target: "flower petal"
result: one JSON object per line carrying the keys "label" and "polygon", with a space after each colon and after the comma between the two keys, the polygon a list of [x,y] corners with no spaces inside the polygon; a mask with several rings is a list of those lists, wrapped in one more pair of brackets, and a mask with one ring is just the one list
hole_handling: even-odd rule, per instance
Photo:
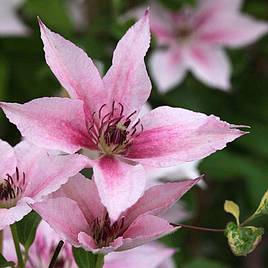
{"label": "flower petal", "polygon": [[113,55],[113,60],[112,65],[105,76],[104,79],[105,88],[109,90],[109,94],[107,103],[112,104],[113,101],[120,103],[124,106],[124,110],[125,114],[131,113],[135,110],[139,110],[149,97],[151,89],[151,85],[144,62],[144,58],[149,46],[150,41],[149,20],[148,10],[145,15],[136,23],[131,27],[118,43]]}
{"label": "flower petal", "polygon": [[43,197],[55,191],[60,188],[60,186],[67,182],[69,178],[75,175],[84,168],[87,164],[87,158],[81,155],[76,154],[70,155],[56,155],[46,154],[36,160],[29,174],[26,173],[26,189],[24,195],[30,197],[36,201],[38,201]]}
{"label": "flower petal", "polygon": [[81,244],[84,249],[85,247],[85,250],[93,252],[95,254],[107,254],[114,251],[122,245],[123,241],[122,237],[120,237],[114,240],[109,246],[100,248],[97,247],[94,240],[93,240],[91,236],[90,236],[84,232],[80,232],[78,236],[79,241]]}
{"label": "flower petal", "polygon": [[194,75],[204,83],[209,86],[218,88],[224,90],[229,90],[231,86],[230,83],[231,67],[228,59],[224,51],[219,48],[212,48],[208,46],[192,46],[185,55],[188,68],[192,71]]}
{"label": "flower petal", "polygon": [[68,241],[75,246],[79,246],[80,244],[78,240],[78,234],[81,232],[88,232],[89,226],[82,212],[76,202],[68,198],[53,198],[37,203],[32,206],[35,211],[49,224],[51,228],[55,230],[63,239]]}
{"label": "flower petal", "polygon": [[109,254],[105,256],[105,261],[104,268],[126,268],[124,267],[133,268],[159,268],[160,263],[161,264],[175,253],[175,249],[165,247],[159,243],[152,243],[150,244],[141,246],[128,251],[120,252],[116,252]]}
{"label": "flower petal", "polygon": [[7,175],[5,174],[10,174],[11,176],[14,174],[17,163],[14,151],[12,147],[6,142],[2,140],[0,140],[0,178],[1,178]]}
{"label": "flower petal", "polygon": [[84,106],[88,119],[90,118],[92,113],[97,110],[103,103],[103,98],[105,93],[102,80],[97,68],[92,61],[82,49],[62,37],[58,34],[51,31],[39,20],[41,35],[44,45],[44,49],[47,63],[64,88],[66,89],[72,98],[76,98],[81,100],[84,102]]}
{"label": "flower petal", "polygon": [[144,131],[135,139],[130,147],[126,157],[134,160],[149,166],[162,167],[176,165],[180,163],[201,159],[211,154],[216,151],[224,148],[227,143],[247,133],[236,129],[234,125],[231,125],[226,122],[222,121],[217,117],[212,115],[208,116],[204,114],[191,111],[186,109],[166,107],[160,107],[153,110],[140,120],[144,127]]}
{"label": "flower petal", "polygon": [[125,220],[125,224],[127,225],[134,221],[139,215],[148,214],[158,215],[162,213],[168,209],[188,191],[199,181],[201,177],[194,180],[189,180],[181,181],[173,183],[167,183],[160,185],[154,186],[148,189],[140,199],[130,208],[126,211],[125,216],[126,216]]}
{"label": "flower petal", "polygon": [[152,56],[151,56],[149,64],[153,79],[155,80],[158,88],[160,92],[165,93],[173,87],[177,85],[184,79],[186,72],[186,67],[185,65],[182,51],[178,49],[169,49],[162,51],[160,50],[153,52]]}
{"label": "flower petal", "polygon": [[177,230],[178,228],[171,225],[165,220],[155,216],[151,215],[142,215],[137,218],[123,234],[124,242],[123,246],[119,248],[119,251],[133,248],[149,242],[160,238],[161,237],[173,232]]}
{"label": "flower petal", "polygon": [[145,171],[141,165],[137,165],[133,166],[123,162],[111,157],[104,157],[96,161],[94,167],[93,165],[94,179],[96,184],[103,204],[106,207],[110,217],[113,221],[117,220],[121,213],[131,206],[139,199],[142,194],[145,187]]}
{"label": "flower petal", "polygon": [[88,222],[92,221],[96,218],[101,217],[104,211],[104,207],[101,202],[95,183],[91,180],[88,179],[81,174],[77,174],[77,175],[69,179],[69,181],[65,184],[56,192],[52,194],[53,198],[60,197],[67,197],[73,200],[77,203],[84,215]]}
{"label": "flower petal", "polygon": [[17,126],[23,136],[30,140],[37,145],[46,148],[64,151],[70,153],[74,153],[82,147],[92,147],[86,126],[82,101],[78,100],[73,100],[66,98],[58,98],[54,97],[52,98],[44,98],[36,99],[24,104],[8,103],[1,102],[0,106],[4,111],[9,120]]}
{"label": "flower petal", "polygon": [[0,230],[2,230],[6,227],[14,223],[15,222],[19,221],[32,210],[28,204],[23,200],[23,199],[19,201],[16,206],[8,209],[2,208],[0,208]]}
{"label": "flower petal", "polygon": [[221,44],[226,45],[230,47],[239,47],[251,44],[252,43],[268,32],[268,23],[263,21],[259,21],[249,16],[244,15],[234,14],[227,13],[222,15],[215,18],[208,24],[204,26],[200,29],[199,37],[201,41],[210,44]]}

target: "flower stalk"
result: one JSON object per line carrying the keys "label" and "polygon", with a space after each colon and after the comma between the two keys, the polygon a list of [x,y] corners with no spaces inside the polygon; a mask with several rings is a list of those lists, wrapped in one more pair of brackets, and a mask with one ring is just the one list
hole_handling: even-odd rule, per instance
{"label": "flower stalk", "polygon": [[225,230],[225,229],[209,228],[196,226],[183,224],[178,224],[170,223],[172,226],[177,227],[181,227],[194,230],[201,231],[216,232],[224,232]]}
{"label": "flower stalk", "polygon": [[23,260],[21,249],[20,247],[18,234],[16,224],[11,225],[10,227],[12,234],[13,239],[16,252],[18,263],[18,268],[25,268],[25,264]]}
{"label": "flower stalk", "polygon": [[103,268],[104,262],[104,255],[102,254],[98,254],[97,257],[96,261],[95,268]]}
{"label": "flower stalk", "polygon": [[57,259],[62,248],[64,244],[64,243],[61,239],[61,242],[60,240],[55,250],[51,260],[48,268],[53,268],[55,265],[57,261]]}

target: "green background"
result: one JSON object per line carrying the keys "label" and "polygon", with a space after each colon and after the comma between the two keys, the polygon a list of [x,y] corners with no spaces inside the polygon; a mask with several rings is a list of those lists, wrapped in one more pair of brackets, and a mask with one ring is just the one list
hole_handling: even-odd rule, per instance
{"label": "green background", "polygon": [[[184,82],[165,95],[158,94],[154,84],[150,102],[153,106],[166,105],[182,107],[210,114],[214,114],[229,122],[251,126],[250,134],[245,136],[231,144],[225,149],[205,159],[200,166],[200,171],[206,175],[205,180],[208,186],[206,190],[202,190],[197,187],[184,197],[187,203],[187,208],[193,212],[193,218],[187,223],[208,227],[223,228],[232,218],[223,211],[223,204],[226,199],[234,200],[240,205],[242,220],[255,210],[261,197],[268,188],[268,35],[254,44],[245,48],[226,51],[229,55],[233,66],[232,79],[233,90],[228,93],[206,87],[189,74]],[[101,0],[97,1],[89,0],[85,1],[84,11],[88,16],[87,20],[89,27],[77,28],[72,21],[68,7],[68,1],[60,0],[27,0],[18,11],[19,15],[31,30],[31,35],[24,37],[0,37],[0,100],[22,103],[37,97],[57,95],[60,91],[60,85],[45,63],[36,16],[40,16],[45,23],[51,28],[85,49],[91,58],[102,61],[106,71],[111,63],[111,57],[113,49],[120,38],[133,21],[122,22],[118,18],[131,8],[145,1],[127,1],[121,0],[107,1]],[[196,267],[252,267],[256,268],[268,267],[268,235],[264,235],[262,242],[253,253],[246,257],[234,257],[229,249],[224,236],[218,233],[199,232],[182,229],[174,235],[164,239],[166,243],[179,249],[175,256],[177,267],[191,268]],[[257,18],[268,20],[268,0],[246,0],[243,6],[243,11]],[[0,116],[0,138],[8,141],[13,145],[19,141],[20,137],[19,133],[14,126],[10,124],[1,111]],[[183,0],[162,0],[161,4],[171,9],[177,9],[185,2],[195,2]],[[257,226],[263,226],[268,233],[267,216],[255,222]],[[149,54],[156,45],[153,41]]]}

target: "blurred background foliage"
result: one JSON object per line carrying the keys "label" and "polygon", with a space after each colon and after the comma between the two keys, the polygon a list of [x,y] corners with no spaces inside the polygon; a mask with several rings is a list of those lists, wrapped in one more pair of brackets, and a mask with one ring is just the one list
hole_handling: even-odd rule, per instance
{"label": "blurred background foliage", "polygon": [[[201,226],[223,228],[232,218],[223,211],[224,199],[230,199],[239,204],[242,212],[242,219],[247,217],[251,212],[255,210],[261,197],[268,188],[268,35],[251,46],[242,49],[228,50],[231,59],[233,68],[232,79],[232,91],[228,93],[206,87],[189,74],[184,82],[165,95],[160,95],[154,85],[150,101],[153,107],[164,105],[176,106],[216,115],[229,122],[251,126],[250,133],[231,144],[225,150],[218,152],[202,161],[200,168],[201,172],[206,174],[205,180],[208,186],[205,190],[196,188],[185,196],[188,209],[193,211],[193,217],[188,223]],[[112,51],[118,40],[134,21],[121,21],[119,17],[131,8],[144,3],[144,1],[125,0],[87,0],[83,2],[78,0],[26,0],[18,10],[18,15],[30,29],[29,35],[22,37],[0,37],[0,96],[1,100],[23,103],[37,97],[57,95],[60,91],[60,86],[46,64],[43,51],[36,17],[40,16],[49,27],[85,49],[90,56],[103,64],[105,72],[111,64]],[[208,233],[185,230],[181,230],[173,235],[162,240],[169,245],[179,249],[175,256],[177,267],[189,268],[202,267],[206,268],[227,267],[268,267],[268,221],[265,217],[256,222],[266,228],[267,234],[263,236],[263,241],[252,254],[247,257],[234,257],[229,249],[224,236],[217,233]],[[268,0],[246,0],[243,6],[243,11],[259,19],[268,20]],[[19,141],[20,137],[19,133],[14,126],[10,124],[1,111],[0,116],[0,137],[14,145]],[[194,0],[160,0],[161,4],[171,9],[179,9],[184,3],[194,4]],[[78,3],[82,9],[83,17],[76,16],[75,7]],[[156,45],[153,40],[151,50]]]}

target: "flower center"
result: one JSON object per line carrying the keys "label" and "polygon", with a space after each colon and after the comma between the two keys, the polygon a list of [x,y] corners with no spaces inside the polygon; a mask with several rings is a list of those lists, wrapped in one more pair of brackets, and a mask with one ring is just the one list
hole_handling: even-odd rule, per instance
{"label": "flower center", "polygon": [[176,25],[178,25],[175,30],[175,34],[178,41],[183,42],[188,40],[193,37],[194,31],[194,26],[193,13],[191,9],[186,9],[184,10],[183,10],[177,19]]}
{"label": "flower center", "polygon": [[24,190],[25,180],[25,175],[23,172],[23,176],[21,181],[20,179],[19,172],[17,168],[16,169],[16,175],[14,180],[8,173],[6,179],[0,179],[0,208],[10,208],[16,206],[16,205],[22,194]]}
{"label": "flower center", "polygon": [[124,106],[120,103],[116,103],[115,100],[112,104],[111,110],[105,112],[107,104],[103,104],[97,114],[95,111],[92,115],[92,119],[93,121],[88,128],[89,133],[92,141],[103,154],[111,155],[112,154],[120,154],[126,151],[126,150],[131,144],[134,138],[138,136],[143,129],[143,127],[139,119],[132,125],[132,117],[138,112],[135,111],[128,115],[124,115]]}
{"label": "flower center", "polygon": [[100,220],[99,218],[95,219],[92,224],[91,229],[96,245],[100,248],[104,247],[108,247],[112,241],[113,242],[117,237],[119,237],[123,229],[124,225],[124,218],[122,218],[112,224],[108,215],[108,213],[106,213],[104,218]]}

